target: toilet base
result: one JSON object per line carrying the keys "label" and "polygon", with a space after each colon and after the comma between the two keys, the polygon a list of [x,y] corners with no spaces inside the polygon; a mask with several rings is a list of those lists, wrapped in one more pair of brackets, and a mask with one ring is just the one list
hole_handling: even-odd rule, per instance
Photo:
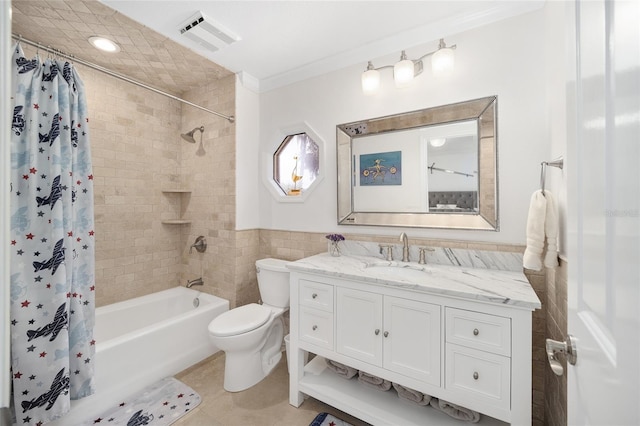
{"label": "toilet base", "polygon": [[[243,391],[253,386],[263,380],[271,371],[265,373],[262,364],[260,351],[246,356],[236,354],[226,358],[225,361],[224,389],[229,392],[238,392]],[[274,367],[280,360],[282,356],[280,353],[279,356],[274,357],[273,362]]]}
{"label": "toilet base", "polygon": [[282,348],[284,326],[282,318],[278,317],[275,322],[262,348],[252,351],[226,351],[224,382],[223,386],[226,391],[231,392],[238,392],[243,391],[253,386],[263,380],[276,366],[282,357],[281,346]]}

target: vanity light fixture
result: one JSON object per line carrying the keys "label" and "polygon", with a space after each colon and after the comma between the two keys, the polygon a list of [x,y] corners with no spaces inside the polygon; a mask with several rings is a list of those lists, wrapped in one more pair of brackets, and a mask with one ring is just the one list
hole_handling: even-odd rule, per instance
{"label": "vanity light fixture", "polygon": [[92,36],[87,39],[94,47],[100,50],[111,53],[118,53],[121,49],[119,45],[113,41],[107,38],[99,36]]}
{"label": "vanity light fixture", "polygon": [[443,39],[439,39],[438,49],[428,53],[415,60],[408,59],[405,50],[401,52],[400,60],[395,65],[387,65],[375,68],[370,60],[368,63],[367,68],[361,77],[361,81],[363,93],[367,95],[371,95],[376,93],[380,86],[380,74],[379,70],[387,68],[393,68],[395,85],[399,88],[408,86],[415,77],[421,74],[424,68],[423,61],[427,57],[432,56],[432,70],[434,74],[438,74],[449,71],[454,67],[454,51],[457,45],[447,46]]}

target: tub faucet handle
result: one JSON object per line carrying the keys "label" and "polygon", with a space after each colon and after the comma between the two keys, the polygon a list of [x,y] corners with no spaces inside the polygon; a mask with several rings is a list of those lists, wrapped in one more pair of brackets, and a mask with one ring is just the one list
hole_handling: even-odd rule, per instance
{"label": "tub faucet handle", "polygon": [[426,264],[426,251],[433,252],[436,250],[434,248],[426,247],[419,247],[419,264]]}
{"label": "tub faucet handle", "polygon": [[206,251],[207,245],[206,240],[204,236],[198,236],[193,244],[190,246],[189,253],[192,253],[193,248],[195,248],[197,252],[202,253]]}

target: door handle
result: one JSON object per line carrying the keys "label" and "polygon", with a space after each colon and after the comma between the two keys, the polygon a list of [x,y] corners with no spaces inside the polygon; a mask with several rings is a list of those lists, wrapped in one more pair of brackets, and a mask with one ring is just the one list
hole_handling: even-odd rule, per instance
{"label": "door handle", "polygon": [[558,376],[562,376],[564,372],[564,368],[557,359],[557,354],[561,353],[565,354],[567,362],[572,365],[575,365],[577,361],[577,354],[576,339],[571,335],[567,335],[566,341],[562,342],[550,339],[546,339],[546,350],[549,363],[553,372]]}

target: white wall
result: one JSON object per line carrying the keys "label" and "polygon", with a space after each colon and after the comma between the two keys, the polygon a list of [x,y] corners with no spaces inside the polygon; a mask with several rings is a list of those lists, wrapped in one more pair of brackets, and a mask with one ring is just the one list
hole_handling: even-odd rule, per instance
{"label": "white wall", "polygon": [[258,152],[256,148],[259,144],[259,95],[251,89],[250,76],[245,75],[236,77],[236,189],[236,230],[254,229],[259,227],[259,213],[256,207],[260,185],[258,158]]}
{"label": "white wall", "polygon": [[546,137],[549,142],[549,157],[546,161],[553,160],[560,156],[564,156],[564,170],[548,167],[544,186],[551,191],[558,208],[560,222],[559,235],[559,247],[560,255],[566,258],[567,254],[566,247],[567,234],[566,230],[567,210],[567,183],[568,169],[571,165],[567,158],[567,98],[574,89],[566,84],[575,80],[575,50],[571,44],[575,43],[575,34],[567,34],[567,32],[575,33],[575,26],[572,8],[563,2],[547,2],[544,9],[545,15],[546,75],[548,136]]}
{"label": "white wall", "polygon": [[[524,244],[525,240],[525,227],[530,195],[539,185],[540,161],[548,160],[549,146],[545,92],[545,15],[543,9],[473,30],[445,37],[448,44],[457,44],[455,69],[449,76],[434,78],[428,65],[411,87],[402,90],[394,88],[389,70],[382,70],[383,88],[379,94],[369,97],[362,95],[360,87],[360,75],[366,64],[351,67],[271,91],[260,95],[260,156],[270,155],[269,150],[279,129],[293,122],[308,122],[326,142],[327,151],[325,168],[326,178],[304,203],[278,203],[267,190],[260,190],[260,228],[297,231],[370,233],[396,235],[401,228],[347,226],[338,226],[336,217],[335,126],[342,123],[377,117],[494,95],[498,95],[500,232],[410,229],[410,236]],[[414,58],[434,49],[438,43],[434,39],[421,47],[407,50],[408,56]],[[395,55],[382,58],[372,58],[374,65],[392,64],[398,59]],[[259,173],[269,173],[263,166]]]}

